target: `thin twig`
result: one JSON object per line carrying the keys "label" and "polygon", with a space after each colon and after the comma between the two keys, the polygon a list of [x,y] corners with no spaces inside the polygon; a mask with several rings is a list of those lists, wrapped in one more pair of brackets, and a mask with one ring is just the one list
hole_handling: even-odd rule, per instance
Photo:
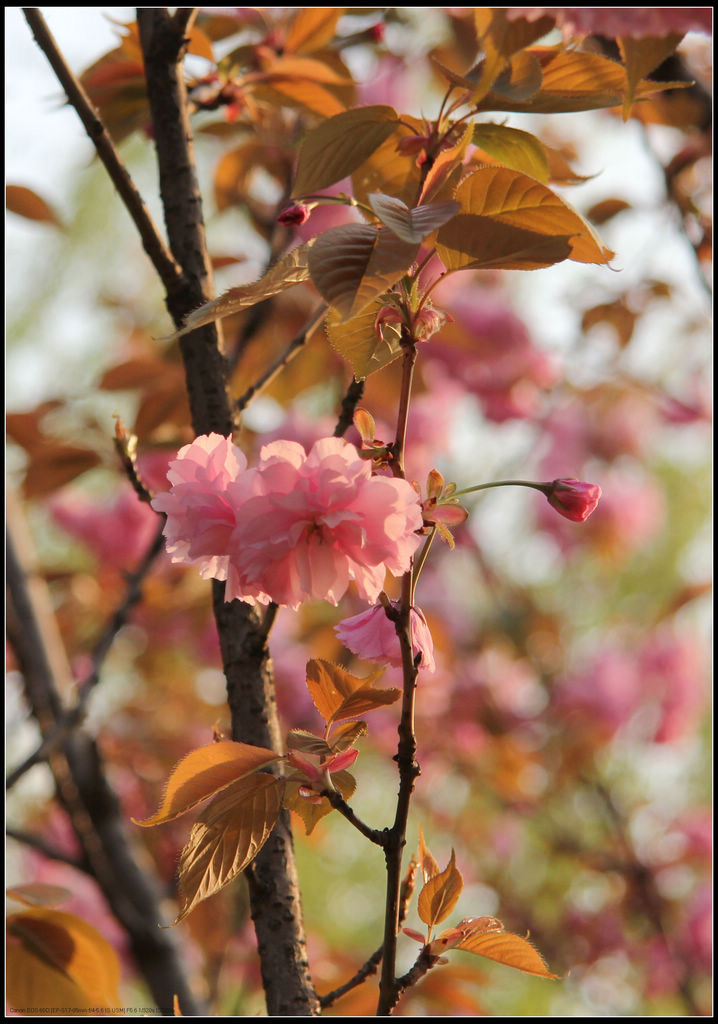
{"label": "thin twig", "polygon": [[70,103],[75,109],[86,130],[88,135],[139,232],[144,248],[168,293],[173,294],[181,290],[185,284],[184,275],[161,236],[153,221],[143,200],[120,157],[110,136],[95,110],[86,92],[65,61],[39,9],[23,7],[23,12],[37,43],[46,56],[66,94]]}
{"label": "thin twig", "polygon": [[365,379],[358,380],[353,378],[342,401],[341,405],[339,418],[334,431],[334,437],[343,437],[346,432],[353,422],[354,413],[359,402],[363,396],[365,385]]}
{"label": "thin twig", "polygon": [[301,332],[293,339],[277,359],[234,403],[234,407],[237,412],[242,412],[254,397],[276,378],[279,373],[283,370],[305,344],[308,336],[323,317],[327,310],[326,305],[321,305],[315,312]]}
{"label": "thin twig", "polygon": [[343,815],[357,830],[374,844],[384,848],[385,844],[386,830],[378,830],[370,827],[357,816],[338,791],[324,790],[321,795],[327,798],[333,808]]}

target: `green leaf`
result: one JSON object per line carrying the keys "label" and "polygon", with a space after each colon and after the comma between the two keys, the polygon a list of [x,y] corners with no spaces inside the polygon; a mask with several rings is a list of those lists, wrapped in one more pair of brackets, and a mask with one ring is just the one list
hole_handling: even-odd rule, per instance
{"label": "green leaf", "polygon": [[351,174],[368,159],[396,128],[398,116],[394,108],[383,105],[376,105],[347,110],[328,118],[305,136],[299,151],[296,179],[292,191],[292,196],[298,198],[328,187]]}
{"label": "green leaf", "polygon": [[473,125],[472,143],[509,168],[517,170],[545,183],[549,180],[549,166],[547,153],[542,142],[531,133],[499,124],[486,123]]}

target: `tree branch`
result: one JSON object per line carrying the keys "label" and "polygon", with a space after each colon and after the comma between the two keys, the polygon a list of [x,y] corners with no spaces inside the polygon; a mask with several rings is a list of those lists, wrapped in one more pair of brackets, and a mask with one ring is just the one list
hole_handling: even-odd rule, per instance
{"label": "tree branch", "polygon": [[[186,294],[167,306],[178,327],[189,311],[211,298],[212,281],[193,155],[193,145],[181,68],[184,35],[165,8],[141,8],[137,11],[158,160],[161,194],[171,248],[190,282]],[[319,1014],[319,1003],[310,978],[288,812],[283,811],[269,839],[246,873],[269,1016],[305,1016]],[[267,628],[259,611],[241,602],[224,602],[224,583],[213,582],[214,608],[222,653],[234,740],[282,750],[271,661],[266,646]],[[198,435],[215,431],[228,437],[233,425],[227,389],[227,367],[215,323],[184,336],[181,343],[194,430]]]}

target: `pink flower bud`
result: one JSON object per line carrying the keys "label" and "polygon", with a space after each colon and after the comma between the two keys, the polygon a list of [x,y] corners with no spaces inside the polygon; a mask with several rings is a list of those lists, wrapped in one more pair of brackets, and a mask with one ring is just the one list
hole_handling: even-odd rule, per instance
{"label": "pink flower bud", "polygon": [[601,496],[601,488],[595,484],[579,481],[573,478],[555,480],[547,486],[545,493],[550,504],[564,517],[575,522],[584,522],[595,509]]}
{"label": "pink flower bud", "polygon": [[300,202],[298,203],[291,203],[282,210],[277,219],[279,223],[288,226],[298,226],[304,224],[309,218],[314,205],[308,205]]}

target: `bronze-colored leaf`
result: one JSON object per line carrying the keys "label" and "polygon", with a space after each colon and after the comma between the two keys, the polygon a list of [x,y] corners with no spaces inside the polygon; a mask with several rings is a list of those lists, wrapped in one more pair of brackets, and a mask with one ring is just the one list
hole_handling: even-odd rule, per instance
{"label": "bronze-colored leaf", "polygon": [[33,190],[24,186],[10,184],[6,186],[6,207],[9,211],[31,220],[47,223],[62,229],[64,226],[60,217],[48,202]]}
{"label": "bronze-colored leaf", "polygon": [[383,669],[379,669],[364,678],[357,677],[336,664],[320,659],[313,659],[306,664],[306,680],[308,689],[316,708],[328,724],[335,719],[336,714],[354,692],[373,685],[383,673]]}
{"label": "bronze-colored leaf", "polygon": [[383,224],[396,234],[399,238],[408,243],[420,243],[454,216],[460,209],[460,204],[454,200],[429,203],[410,210],[400,199],[379,193],[375,193],[369,196],[369,202],[374,212]]}
{"label": "bronze-colored leaf", "polygon": [[460,942],[455,947],[487,958],[536,976],[556,980],[558,976],[550,972],[542,956],[527,939],[492,927],[484,931],[479,930],[472,933]]}
{"label": "bronze-colored leaf", "polygon": [[422,874],[424,883],[428,882],[431,878],[440,874],[439,866],[431,854],[426,845],[421,827],[419,826],[418,866]]}
{"label": "bronze-colored leaf", "polygon": [[437,252],[447,268],[452,271],[462,269],[493,269],[534,270],[549,266],[568,258],[571,252],[570,236],[550,236],[499,222],[489,217],[459,214],[450,223],[440,230],[437,240]]}
{"label": "bronze-colored leaf", "polygon": [[390,324],[384,326],[381,337],[377,336],[375,328],[376,317],[381,307],[380,301],[372,304],[360,313],[347,320],[343,320],[338,311],[330,310],[325,320],[325,327],[328,339],[332,347],[351,364],[355,379],[361,380],[392,362],[402,354],[399,330]]}
{"label": "bronze-colored leaf", "polygon": [[628,120],[639,83],[644,78],[674,52],[683,37],[679,32],[660,37],[624,37],[617,40],[618,45],[626,70],[628,86],[623,105],[623,119]]}
{"label": "bronze-colored leaf", "polygon": [[198,903],[221,890],[252,862],[271,834],[282,806],[284,781],[267,774],[257,774],[236,781],[217,796],[200,816],[192,828],[189,839],[181,853],[179,871],[179,887],[182,900],[182,908],[174,923],[181,921]]}
{"label": "bronze-colored leaf", "polygon": [[200,803],[241,779],[249,776],[277,760],[279,756],[269,749],[231,741],[222,741],[204,746],[190,752],[171,771],[160,807],[154,815],[142,821],[132,820],[143,827],[149,827],[175,819]]}
{"label": "bronze-colored leaf", "polygon": [[336,32],[337,22],[344,12],[344,8],[298,8],[288,30],[284,46],[286,52],[299,54],[315,52],[331,42]]}
{"label": "bronze-colored leaf", "polygon": [[376,229],[364,224],[351,224],[329,229],[317,238],[307,260],[312,281],[326,302],[336,310],[344,320],[359,314],[377,295],[386,291],[409,269],[418,252],[418,245],[401,240],[391,231]]}
{"label": "bronze-colored leaf", "polygon": [[542,142],[535,136],[525,131],[513,128],[503,124],[481,123],[473,126],[472,139],[473,144],[505,166],[524,173],[545,183],[549,180],[549,164],[546,150]]}
{"label": "bronze-colored leaf", "polygon": [[463,888],[463,879],[455,863],[455,854],[452,849],[450,862],[444,871],[430,878],[423,888],[419,896],[417,909],[420,917],[430,928],[445,919],[456,904]]}
{"label": "bronze-colored leaf", "polygon": [[396,128],[398,116],[394,108],[384,105],[376,105],[347,110],[327,119],[306,135],[299,151],[297,173],[292,193],[296,199],[323,189],[350,175],[381,145]]}
{"label": "bronze-colored leaf", "polygon": [[32,1014],[38,1006],[58,1010],[71,1005],[74,1014],[88,1015],[100,1009],[115,1010],[119,1007],[118,987],[120,978],[119,960],[112,947],[97,930],[75,915],[43,907],[12,915],[7,920],[8,932],[15,941],[8,944],[7,953],[6,997],[13,1009]]}

